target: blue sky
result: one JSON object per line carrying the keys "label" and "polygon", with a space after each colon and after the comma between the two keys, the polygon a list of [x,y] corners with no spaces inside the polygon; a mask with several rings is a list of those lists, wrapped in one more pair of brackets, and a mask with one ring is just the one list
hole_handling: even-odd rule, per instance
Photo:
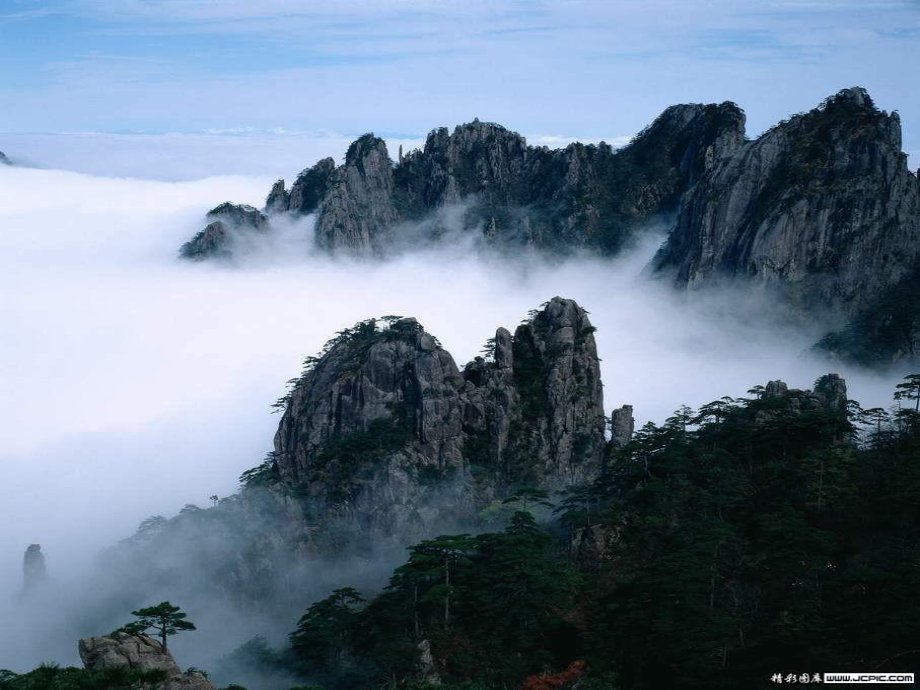
{"label": "blue sky", "polygon": [[907,151],[920,149],[920,92],[917,88],[917,65],[920,61],[920,2],[893,0],[629,1],[329,0],[325,2],[275,0],[0,0],[0,132],[176,132],[285,130],[353,134],[371,130],[386,136],[416,137],[439,125],[451,125],[477,117],[502,123],[526,134],[606,138],[634,134],[670,103],[734,100],[748,112],[749,133],[754,134],[792,113],[808,109],[833,92],[852,85],[866,86],[881,107],[901,111]]}

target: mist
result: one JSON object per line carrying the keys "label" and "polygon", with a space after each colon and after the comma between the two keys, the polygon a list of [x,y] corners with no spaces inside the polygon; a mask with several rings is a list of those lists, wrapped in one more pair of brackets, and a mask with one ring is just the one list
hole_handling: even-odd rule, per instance
{"label": "mist", "polygon": [[[893,387],[903,372],[877,375],[828,363],[808,354],[821,325],[795,325],[766,297],[736,289],[685,294],[644,276],[643,269],[663,238],[653,227],[627,255],[612,261],[584,255],[550,263],[536,256],[502,257],[474,253],[461,238],[372,263],[327,258],[311,247],[312,218],[279,223],[273,239],[250,248],[235,264],[188,263],[177,260],[178,247],[200,229],[205,211],[226,200],[261,206],[275,175],[236,175],[175,182],[98,176],[57,170],[0,167],[0,378],[4,383],[0,406],[0,621],[0,667],[22,672],[43,661],[77,664],[75,630],[102,635],[111,629],[86,629],[88,623],[73,624],[73,617],[92,602],[93,564],[99,551],[132,534],[143,517],[175,514],[186,504],[209,505],[209,496],[234,493],[240,473],[258,464],[269,449],[278,419],[269,409],[302,362],[337,331],[371,315],[396,314],[416,317],[463,366],[501,326],[513,329],[532,309],[555,295],[573,298],[591,313],[600,355],[607,411],[626,403],[634,405],[638,424],[662,420],[683,403],[694,407],[724,395],[741,396],[753,385],[782,377],[791,387],[808,388],[817,377],[832,370],[846,377],[851,397],[868,406],[889,406]],[[38,624],[17,617],[23,551],[38,542],[47,558],[53,593]],[[254,634],[237,615],[216,608],[200,616],[186,602],[181,602],[200,629],[196,638],[217,640],[225,651]],[[304,593],[303,609],[326,587],[352,585],[315,570],[313,590]],[[175,646],[180,665],[204,666],[210,660],[195,658],[196,642],[179,639]],[[362,566],[368,582],[384,574]]]}

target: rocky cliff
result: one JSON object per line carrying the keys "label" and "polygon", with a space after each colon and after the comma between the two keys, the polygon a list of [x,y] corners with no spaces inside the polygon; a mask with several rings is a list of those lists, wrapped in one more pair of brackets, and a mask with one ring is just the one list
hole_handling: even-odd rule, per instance
{"label": "rocky cliff", "polygon": [[392,317],[362,322],[330,342],[322,356],[309,361],[305,372],[282,403],[285,409],[275,438],[274,459],[281,482],[294,487],[325,514],[346,517],[366,530],[389,534],[433,526],[439,519],[470,520],[490,501],[523,484],[553,489],[590,480],[599,473],[605,448],[602,388],[592,326],[585,311],[574,302],[556,297],[537,310],[513,334],[501,327],[490,342],[491,356],[474,360],[461,373],[451,355],[416,320]]}
{"label": "rocky cliff", "polygon": [[85,667],[90,670],[101,670],[121,666],[126,666],[131,669],[148,671],[163,671],[166,675],[165,681],[153,685],[158,690],[215,690],[213,685],[204,674],[194,671],[183,673],[169,652],[157,641],[146,635],[130,635],[123,633],[114,633],[108,636],[86,638],[79,641],[79,653]]}
{"label": "rocky cliff", "polygon": [[12,161],[1,151],[0,152],[0,165],[12,165]]}
{"label": "rocky cliff", "polygon": [[656,269],[673,273],[678,284],[689,287],[739,279],[771,287],[805,312],[848,321],[874,311],[893,289],[916,274],[920,247],[920,187],[916,176],[908,170],[902,147],[899,115],[878,110],[863,88],[843,90],[810,112],[789,118],[712,166],[683,198],[675,227],[655,261]]}
{"label": "rocky cliff", "polygon": [[[303,172],[288,192],[282,179],[272,186],[264,213],[317,214],[316,244],[327,252],[377,257],[407,242],[433,241],[450,231],[468,231],[485,244],[503,246],[522,244],[562,252],[589,247],[607,252],[617,252],[646,223],[675,212],[680,195],[719,159],[734,152],[743,142],[744,114],[732,103],[717,105],[680,105],[669,108],[624,148],[616,151],[608,145],[573,144],[560,150],[529,146],[524,137],[497,124],[474,121],[449,130],[443,127],[430,132],[423,148],[391,160],[384,141],[368,133],[350,145],[343,165],[336,167],[330,157]],[[193,258],[224,251],[225,246],[202,238],[182,255]],[[461,209],[446,222],[434,212],[451,206]],[[414,224],[426,220],[421,232]]]}

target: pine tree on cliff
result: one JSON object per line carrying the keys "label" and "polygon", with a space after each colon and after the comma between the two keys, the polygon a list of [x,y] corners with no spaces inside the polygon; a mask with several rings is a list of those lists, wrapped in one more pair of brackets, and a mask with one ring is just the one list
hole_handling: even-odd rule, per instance
{"label": "pine tree on cliff", "polygon": [[140,619],[129,623],[122,627],[119,631],[134,635],[144,634],[153,627],[156,635],[160,637],[163,651],[167,652],[167,637],[182,631],[196,630],[196,626],[190,621],[186,621],[187,614],[169,602],[165,601],[157,605],[139,609],[131,613]]}
{"label": "pine tree on cliff", "polygon": [[896,391],[894,395],[895,399],[900,400],[904,399],[915,401],[915,412],[920,412],[920,374],[911,374],[903,378],[903,382],[896,385]]}

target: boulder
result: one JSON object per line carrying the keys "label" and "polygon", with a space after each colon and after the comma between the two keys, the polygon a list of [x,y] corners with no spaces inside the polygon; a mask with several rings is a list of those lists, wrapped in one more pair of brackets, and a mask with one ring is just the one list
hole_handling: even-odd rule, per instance
{"label": "boulder", "polygon": [[91,670],[99,670],[120,666],[126,666],[138,670],[161,670],[167,674],[166,680],[156,685],[157,690],[215,690],[214,686],[202,673],[195,671],[183,673],[167,650],[163,648],[161,643],[146,635],[133,635],[117,632],[107,636],[86,638],[79,641],[79,653],[85,667]]}

